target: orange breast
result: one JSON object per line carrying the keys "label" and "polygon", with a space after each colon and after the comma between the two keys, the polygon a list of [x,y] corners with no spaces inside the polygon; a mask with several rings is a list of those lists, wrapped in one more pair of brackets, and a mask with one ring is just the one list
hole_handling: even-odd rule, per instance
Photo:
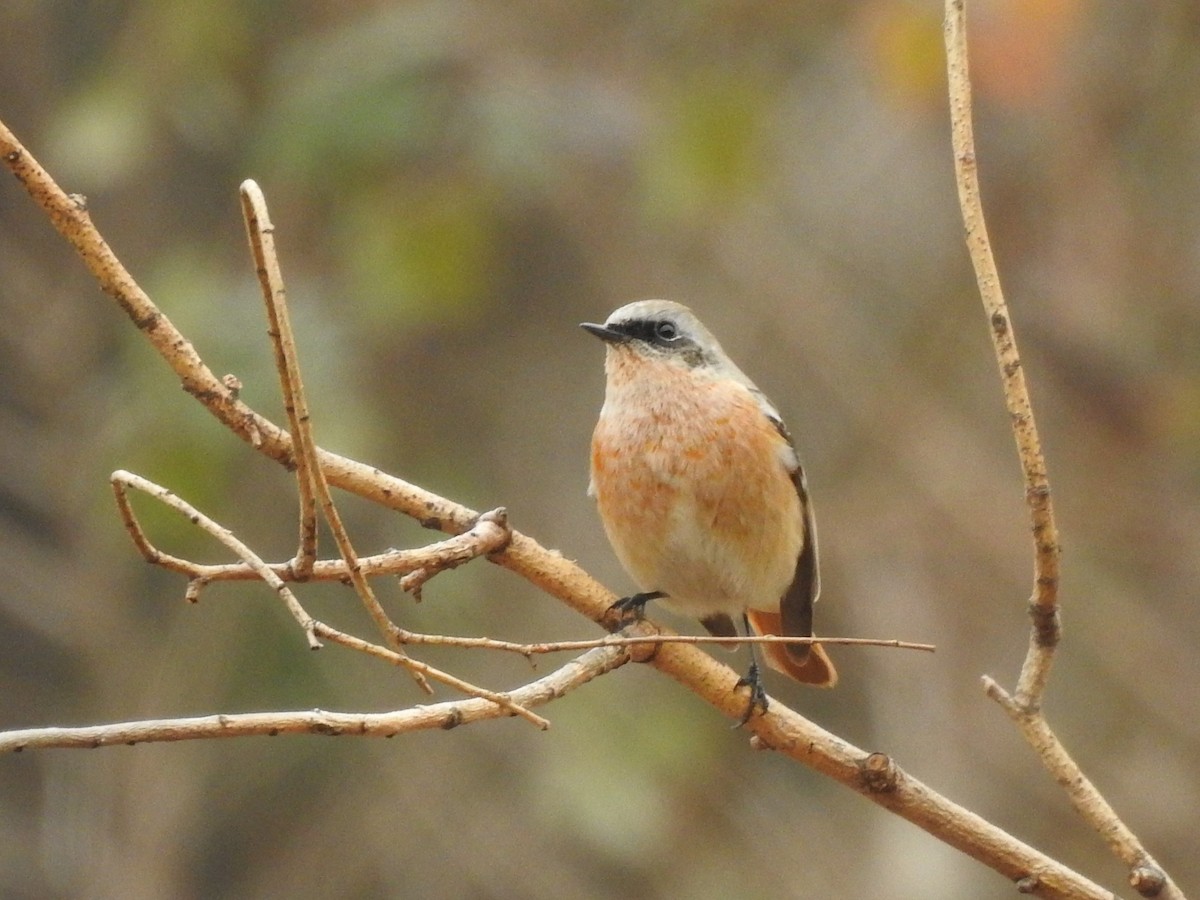
{"label": "orange breast", "polygon": [[722,611],[735,616],[748,607],[774,609],[791,581],[804,536],[799,498],[785,464],[786,442],[763,413],[751,392],[735,380],[713,378],[695,370],[634,354],[628,347],[610,350],[606,400],[592,440],[592,483],[602,521],[618,558],[643,591],[664,590],[678,609],[699,617]]}

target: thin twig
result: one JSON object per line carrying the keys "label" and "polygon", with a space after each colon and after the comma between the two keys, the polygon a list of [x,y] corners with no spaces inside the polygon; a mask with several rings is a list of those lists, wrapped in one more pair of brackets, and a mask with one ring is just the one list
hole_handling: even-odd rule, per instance
{"label": "thin twig", "polygon": [[274,244],[274,229],[262,192],[253,180],[245,180],[240,189],[243,214],[256,271],[263,294],[269,322],[268,332],[275,356],[286,413],[298,450],[296,457],[296,477],[299,501],[299,542],[296,555],[292,563],[298,580],[304,580],[311,572],[317,556],[318,536],[313,481],[311,469],[314,459],[312,449],[315,445],[311,429],[311,420],[302,383],[294,336],[287,311],[286,292]]}
{"label": "thin twig", "polygon": [[169,490],[132,473],[120,470],[111,473],[110,480],[122,518],[128,527],[135,521],[126,491],[127,488],[133,488],[155,498],[216,539],[234,553],[280,596],[288,610],[301,626],[312,649],[319,649],[321,645],[315,634],[317,622],[304,609],[288,586],[254,552],[227,529],[203,514]]}
{"label": "thin twig", "polygon": [[[869,754],[832,735],[775,701],[766,716],[753,717],[748,724],[760,745],[773,747],[864,795],[1009,878],[1036,897],[1110,900],[1111,894],[1050,857],[1031,848],[900,771],[882,754]],[[104,291],[111,295],[177,375],[184,386],[219,421],[263,455],[284,465],[295,464],[291,436],[241,402],[212,374],[184,337],[140,289],[104,242],[84,210],[62,190],[0,122],[0,157],[77,251]],[[317,456],[330,484],[412,517],[429,527],[457,535],[477,521],[478,512],[372,467],[318,448]],[[506,549],[487,557],[596,622],[603,622],[615,596],[574,563],[515,530]],[[738,675],[695,646],[664,645],[654,650],[650,662],[730,719],[740,718],[745,709],[745,699],[732,690]]]}
{"label": "thin twig", "polygon": [[[474,526],[462,533],[420,548],[391,550],[359,559],[359,566],[365,576],[403,576],[418,570],[434,572],[460,565],[472,559],[502,550],[511,537],[502,508],[481,515]],[[205,564],[174,556],[156,547],[144,532],[131,505],[119,504],[122,519],[137,549],[148,562],[186,576],[194,586],[188,599],[193,602],[199,599],[199,590],[213,582],[261,580],[260,574],[246,563]],[[307,581],[330,581],[349,582],[349,570],[344,560],[316,560]],[[291,561],[284,563],[267,563],[268,567],[284,581],[299,581]]]}
{"label": "thin twig", "polygon": [[[249,736],[274,736],[282,734],[347,735],[386,737],[423,730],[454,728],[459,725],[512,715],[510,711],[481,698],[468,698],[383,713],[340,713],[316,710],[194,717],[190,718],[139,721],[73,728],[39,728],[0,732],[0,752],[18,752],[28,749],[68,748],[94,748],[142,743]],[[573,659],[552,673],[510,692],[511,701],[525,709],[541,706],[628,662],[628,654],[617,648],[599,648]]]}
{"label": "thin twig", "polygon": [[371,643],[318,622],[316,626],[317,635],[330,641],[380,659],[414,672],[426,678],[430,678],[470,696],[485,699],[514,715],[524,718],[542,730],[549,728],[549,722],[513,701],[510,694],[495,692],[472,684],[405,654]]}
{"label": "thin twig", "polygon": [[982,211],[975,148],[963,0],[947,0],[944,27],[947,58],[952,137],[957,185],[969,253],[974,268],[1002,380],[1005,397],[1026,486],[1026,498],[1030,511],[1035,554],[1035,580],[1029,608],[1033,619],[1030,646],[1017,684],[1018,701],[1032,707],[1040,704],[1053,660],[1053,651],[1061,636],[1057,600],[1059,581],[1060,546],[1055,522],[1047,470],[1013,329],[1001,286]]}
{"label": "thin twig", "polygon": [[383,648],[342,632],[314,619],[306,612],[285,582],[251,550],[226,529],[200,512],[169,490],[132,473],[117,470],[110,478],[121,514],[127,525],[134,520],[126,489],[131,487],[154,497],[221,542],[253,569],[282,599],[304,630],[312,650],[321,648],[320,637],[386,660],[403,668],[429,693],[428,678],[468,695],[485,699],[525,718],[540,728],[546,728],[545,720],[516,705],[506,696],[469,683],[400,652]]}
{"label": "thin twig", "polygon": [[1033,625],[1029,647],[1014,691],[1011,695],[990,678],[984,677],[985,692],[1008,713],[1082,817],[1104,838],[1113,854],[1129,867],[1129,883],[1144,895],[1174,900],[1184,897],[1062,745],[1042,713],[1042,700],[1061,633],[1058,608],[1060,545],[1054,518],[1047,470],[1010,319],[986,229],[979,188],[968,61],[964,0],[946,0],[944,28],[956,179],[968,245],[1000,369],[1006,401],[1024,475],[1034,537],[1035,584],[1030,603]]}
{"label": "thin twig", "polygon": [[[405,632],[394,623],[383,608],[362,571],[357,552],[350,539],[317,459],[313,427],[302,380],[281,271],[274,245],[274,231],[262,193],[255,182],[248,180],[240,186],[244,215],[267,309],[270,326],[268,331],[273,347],[284,400],[295,443],[296,468],[301,498],[300,547],[295,561],[297,577],[302,580],[310,573],[315,560],[316,532],[313,497],[318,501],[347,570],[349,580],[370,616],[389,645],[402,656]],[[433,693],[428,683],[416,668],[409,672],[424,691]]]}
{"label": "thin twig", "polygon": [[685,635],[669,633],[642,635],[614,635],[593,639],[570,640],[521,644],[486,638],[469,638],[453,636],[421,636],[420,643],[433,643],[459,647],[504,650],[527,656],[563,652],[576,652],[602,646],[634,646],[646,644],[676,644],[738,646],[742,644],[767,644],[774,643],[806,645],[814,643],[851,646],[868,646],[929,652],[936,652],[936,645],[891,639],[821,637],[813,638],[765,635],[730,637],[706,635]]}

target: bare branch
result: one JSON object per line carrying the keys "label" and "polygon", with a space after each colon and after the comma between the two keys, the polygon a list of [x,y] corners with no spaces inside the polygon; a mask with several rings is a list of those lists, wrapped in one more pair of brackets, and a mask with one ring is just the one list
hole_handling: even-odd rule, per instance
{"label": "bare branch", "polygon": [[985,691],[1008,713],[1082,817],[1105,839],[1114,855],[1129,867],[1131,885],[1146,897],[1182,898],[1182,894],[1062,746],[1042,713],[1041,705],[1056,648],[1061,635],[1058,608],[1060,548],[1051,499],[1049,480],[1012,325],[1001,288],[985,224],[978,181],[967,48],[964,0],[946,0],[944,29],[947,58],[952,133],[957,185],[967,241],[1000,369],[1006,401],[1024,475],[1034,538],[1035,584],[1030,606],[1033,622],[1030,644],[1014,693],[1010,695],[992,679],[984,677]]}
{"label": "bare branch", "polygon": [[[424,547],[411,549],[392,549],[359,560],[360,569],[366,577],[385,575],[401,576],[421,570],[427,571],[426,580],[438,571],[455,567],[473,559],[502,550],[508,543],[510,535],[503,509],[482,514],[474,526],[462,533]],[[131,506],[118,494],[118,505],[122,520],[135,545],[147,562],[187,576],[190,584],[189,601],[196,602],[203,587],[213,582],[261,580],[260,574],[247,563],[205,564],[177,557],[158,549],[145,534]],[[349,570],[344,560],[317,560],[305,581],[330,581],[349,582]],[[266,564],[283,581],[300,581],[291,562]]]}
{"label": "bare branch", "polygon": [[[885,755],[865,752],[834,735],[772,698],[766,715],[752,717],[746,726],[752,733],[755,746],[780,752],[830,777],[914,824],[1021,885],[1021,891],[1039,897],[1078,900],[1112,900],[1112,893],[1019,840],[985,819],[945,798],[905,772]],[[745,696],[734,689],[740,675],[696,647],[669,643],[658,648],[648,663],[676,680],[730,718],[738,719],[745,710]]]}
{"label": "bare branch", "polygon": [[[420,730],[447,729],[481,720],[508,717],[512,712],[484,699],[470,698],[384,713],[337,713],[320,710],[208,716],[178,719],[151,720],[74,728],[41,728],[0,732],[0,752],[19,752],[26,749],[69,748],[91,748],[141,743],[247,736],[273,736],[281,734],[356,735],[383,738]],[[549,702],[628,662],[628,652],[616,647],[591,650],[546,676],[512,691],[508,696],[514,706],[526,709]]]}
{"label": "bare branch", "polygon": [[974,138],[963,0],[946,0],[945,26],[952,135],[957,184],[967,243],[989,325],[1026,486],[1026,497],[1030,510],[1035,553],[1035,584],[1029,607],[1033,620],[1031,643],[1018,683],[1018,701],[1034,707],[1040,702],[1060,636],[1057,600],[1059,581],[1060,546],[1053,511],[1047,470],[1015,337],[991,247],[981,205]]}
{"label": "bare branch", "polygon": [[315,462],[311,419],[302,383],[295,342],[286,303],[286,293],[274,243],[274,230],[262,192],[252,179],[241,184],[240,193],[245,223],[257,274],[263,294],[269,323],[268,333],[273,347],[286,412],[292,433],[297,441],[296,476],[298,490],[300,535],[296,557],[292,562],[298,580],[304,580],[312,570],[317,554],[318,537],[312,468]]}
{"label": "bare branch", "polygon": [[[777,749],[846,785],[1011,879],[1026,893],[1049,898],[1110,898],[1112,894],[908,776],[882,754],[869,754],[828,733],[775,700],[766,715],[752,718],[748,724],[756,746]],[[231,388],[216,379],[182,336],[125,272],[81,208],[59,188],[0,123],[0,155],[79,253],[88,267],[178,375],[185,387],[220,421],[262,454],[287,466],[296,464],[291,436],[240,402]],[[412,516],[427,526],[456,534],[471,528],[479,518],[476,512],[379,470],[316,448],[316,457],[328,483]],[[584,615],[610,628],[615,624],[606,613],[616,598],[576,565],[515,530],[506,548],[487,556]],[[658,643],[636,657],[665,672],[730,719],[739,719],[745,709],[745,699],[735,689],[739,676],[697,647],[678,643]],[[630,636],[654,635],[652,622],[633,625]],[[590,653],[632,655],[631,651],[607,647]],[[486,705],[493,716],[499,712],[494,701],[459,701]],[[508,696],[525,699],[519,690]]]}
{"label": "bare branch", "polygon": [[815,643],[849,646],[870,646],[886,648],[935,652],[935,645],[891,639],[820,637],[797,637],[773,635],[760,635],[729,637],[706,635],[684,635],[672,633],[658,633],[649,635],[611,635],[597,639],[560,641],[523,644],[506,642],[485,638],[437,637],[436,642],[454,646],[507,650],[527,656],[561,652],[575,652],[602,646],[629,646],[672,643],[698,645],[720,645],[736,647],[742,644],[761,644],[776,643],[805,645]]}
{"label": "bare branch", "polygon": [[314,619],[306,612],[285,582],[251,550],[226,529],[204,515],[169,490],[134,474],[118,470],[109,477],[126,523],[133,519],[125,489],[131,487],[153,496],[211,535],[231,550],[280,596],[304,630],[312,650],[321,648],[319,636],[353,649],[384,659],[405,669],[429,694],[428,678],[471,696],[489,700],[513,714],[522,716],[540,728],[548,727],[546,721],[515,704],[506,696],[471,684],[398,651],[383,648],[342,632]]}
{"label": "bare branch", "polygon": [[110,479],[122,517],[127,525],[136,525],[126,492],[130,486],[157,499],[209,534],[233,552],[250,569],[279,595],[292,615],[301,626],[312,649],[319,649],[321,645],[315,634],[316,620],[305,611],[291,590],[253,551],[229,531],[188,504],[171,491],[132,473],[120,470],[111,474]]}
{"label": "bare branch", "polygon": [[318,622],[315,629],[318,635],[331,641],[386,661],[403,668],[421,677],[421,683],[430,678],[470,696],[485,699],[511,714],[522,717],[542,730],[549,728],[549,722],[513,701],[510,695],[491,691],[472,684],[411,657],[406,654],[385,648],[344,633]]}
{"label": "bare branch", "polygon": [[[295,561],[297,576],[301,581],[310,573],[315,559],[316,525],[312,509],[313,497],[317,498],[346,568],[348,578],[379,631],[390,646],[402,655],[406,632],[395,624],[384,610],[362,570],[357,553],[344,526],[317,457],[312,424],[301,377],[282,277],[274,245],[274,227],[270,222],[265,201],[256,183],[248,179],[241,187],[244,215],[268,313],[269,329],[294,442],[296,470],[301,489],[301,544]],[[430,692],[429,685],[415,669],[409,671],[423,690]]]}
{"label": "bare branch", "polygon": [[1128,827],[1067,751],[1040,711],[1031,711],[1020,704],[992,679],[985,676],[983,682],[987,695],[997,701],[1018,727],[1057,783],[1067,794],[1073,806],[1082,817],[1107,843],[1111,853],[1128,867],[1130,884],[1144,896],[1172,900],[1184,900],[1184,896],[1165,871],[1145,849],[1139,839]]}

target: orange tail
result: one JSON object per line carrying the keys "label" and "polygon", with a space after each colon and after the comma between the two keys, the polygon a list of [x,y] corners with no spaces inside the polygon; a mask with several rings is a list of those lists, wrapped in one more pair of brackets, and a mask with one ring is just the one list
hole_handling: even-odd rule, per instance
{"label": "orange tail", "polygon": [[[831,688],[836,685],[838,677],[832,662],[818,643],[809,644],[809,652],[803,662],[797,662],[788,649],[802,650],[803,645],[790,645],[779,643],[760,644],[767,663],[771,668],[800,682],[819,687]],[[755,632],[761,635],[782,635],[781,619],[780,614],[751,609],[746,611],[748,619]]]}

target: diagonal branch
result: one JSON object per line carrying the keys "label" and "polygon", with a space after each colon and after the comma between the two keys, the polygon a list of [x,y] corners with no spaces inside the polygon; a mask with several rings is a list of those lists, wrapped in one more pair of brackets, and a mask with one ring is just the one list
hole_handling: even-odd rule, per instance
{"label": "diagonal branch", "polygon": [[[903,773],[885,755],[868,753],[840,739],[775,701],[766,715],[753,718],[749,725],[758,746],[776,749],[837,780],[1013,880],[1022,891],[1041,897],[1109,900],[1111,893]],[[120,264],[95,229],[82,206],[67,196],[0,122],[0,155],[55,225],[76,248],[86,265],[173,369],[184,385],[215,417],[262,454],[285,465],[295,465],[291,436],[246,406],[214,377],[187,341],[151,302]],[[405,513],[429,527],[457,534],[469,528],[479,519],[476,512],[374,468],[317,448],[315,454],[329,484]],[[574,563],[515,530],[506,548],[488,557],[584,615],[612,629],[615,624],[606,613],[616,598]],[[737,720],[745,710],[745,699],[735,691],[738,675],[695,646],[664,644],[636,657],[665,672],[724,715]],[[635,637],[654,633],[652,623],[644,622],[630,630]]]}

